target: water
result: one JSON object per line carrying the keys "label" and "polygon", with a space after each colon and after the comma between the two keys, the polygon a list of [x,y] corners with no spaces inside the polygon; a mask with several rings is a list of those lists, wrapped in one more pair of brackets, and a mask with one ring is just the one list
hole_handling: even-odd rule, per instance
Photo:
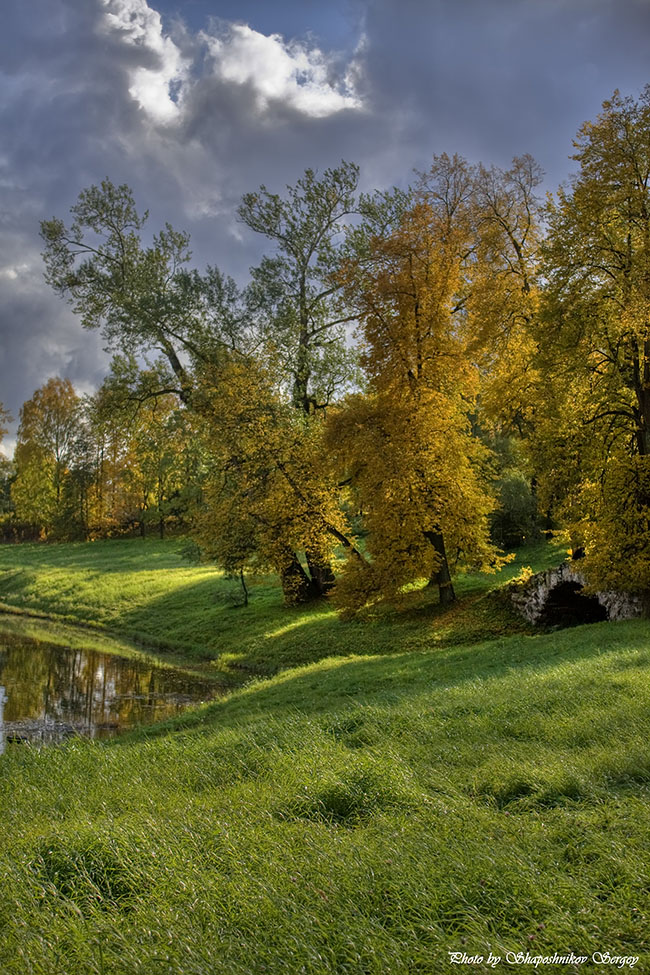
{"label": "water", "polygon": [[80,734],[94,738],[106,738],[139,725],[147,724],[174,716],[190,705],[212,699],[222,692],[213,682],[202,680],[177,669],[161,667],[143,658],[128,658],[92,650],[77,649],[51,644],[13,633],[0,631],[0,753],[8,746],[28,742],[48,743],[62,740],[74,734]]}

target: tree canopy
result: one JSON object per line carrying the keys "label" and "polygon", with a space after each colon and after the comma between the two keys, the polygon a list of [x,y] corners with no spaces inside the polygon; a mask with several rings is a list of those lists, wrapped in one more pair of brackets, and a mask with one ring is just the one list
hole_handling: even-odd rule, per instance
{"label": "tree canopy", "polygon": [[[462,566],[498,567],[508,555],[498,548],[544,527],[568,532],[575,549],[583,549],[590,584],[650,592],[650,85],[635,99],[615,92],[595,121],[583,124],[575,142],[576,173],[543,207],[538,195],[543,173],[530,155],[517,156],[506,170],[442,154],[406,188],[360,194],[358,167],[347,161],[320,174],[311,168],[281,195],[262,186],[243,197],[237,213],[244,226],[266,239],[270,249],[242,287],[215,267],[192,267],[189,235],[168,225],[147,237],[147,212],[138,211],[130,189],[107,181],[80,192],[69,226],[57,217],[42,223],[47,281],[68,300],[86,328],[99,328],[118,356],[102,389],[82,402],[63,380],[51,380],[22,409],[13,493],[17,510],[49,531],[64,520],[63,493],[99,532],[127,524],[182,524],[193,531],[202,551],[230,573],[272,569],[281,575],[287,601],[334,595],[348,615],[427,583],[438,587],[441,602],[454,600],[453,574]],[[55,428],[53,417],[64,404],[70,427]]]}

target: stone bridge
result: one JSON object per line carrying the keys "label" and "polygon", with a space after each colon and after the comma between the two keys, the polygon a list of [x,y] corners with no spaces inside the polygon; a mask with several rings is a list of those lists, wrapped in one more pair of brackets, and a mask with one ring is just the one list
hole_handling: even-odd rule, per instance
{"label": "stone bridge", "polygon": [[509,592],[512,603],[519,613],[533,624],[549,626],[557,625],[565,626],[604,620],[618,620],[635,618],[642,616],[642,607],[640,598],[629,593],[610,591],[585,594],[581,591],[587,585],[585,577],[576,569],[576,562],[566,561],[556,568],[535,574],[523,582],[516,581],[512,583]]}

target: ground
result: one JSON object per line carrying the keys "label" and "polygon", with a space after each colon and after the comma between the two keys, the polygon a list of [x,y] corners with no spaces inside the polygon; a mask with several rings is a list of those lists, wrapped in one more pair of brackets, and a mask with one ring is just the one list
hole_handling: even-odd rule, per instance
{"label": "ground", "polygon": [[[488,971],[487,957],[520,951],[542,956],[572,951],[589,959],[575,971],[600,971],[592,952],[637,958],[637,972],[648,966],[650,786],[650,628],[646,622],[600,623],[544,634],[528,632],[485,592],[501,580],[462,579],[460,606],[445,615],[418,601],[366,622],[342,624],[325,608],[284,611],[269,581],[254,594],[251,614],[216,601],[213,570],[181,567],[173,544],[148,549],[117,542],[100,547],[8,547],[0,551],[0,598],[7,604],[81,620],[95,586],[99,621],[110,630],[173,646],[177,638],[188,663],[228,677],[276,672],[178,720],[107,744],[77,741],[52,749],[14,748],[3,759],[0,921],[3,926],[0,969],[8,975],[85,975],[303,973],[311,975],[407,975],[466,970],[451,963],[449,951],[484,958],[468,970]],[[541,549],[519,559],[539,569],[559,554]],[[544,965],[544,971],[572,971],[572,967]],[[130,584],[139,571],[147,586]]]}

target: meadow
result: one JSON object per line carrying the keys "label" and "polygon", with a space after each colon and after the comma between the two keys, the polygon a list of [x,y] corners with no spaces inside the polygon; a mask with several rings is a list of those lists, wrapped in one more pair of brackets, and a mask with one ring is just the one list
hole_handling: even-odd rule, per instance
{"label": "meadow", "polygon": [[368,613],[362,621],[341,622],[330,607],[322,603],[288,609],[283,606],[277,580],[271,577],[248,579],[252,597],[248,608],[238,607],[239,583],[228,580],[214,566],[190,564],[183,556],[184,540],[110,539],[89,543],[0,545],[0,610],[90,627],[99,633],[122,637],[166,657],[209,673],[217,670],[239,682],[254,675],[267,676],[281,669],[310,663],[331,655],[392,652],[482,639],[486,635],[531,630],[519,618],[485,598],[488,591],[517,575],[526,564],[536,571],[558,563],[567,554],[560,543],[541,543],[524,548],[498,575],[464,575],[455,582],[460,604],[442,613],[435,592],[414,594],[405,599],[401,611]]}
{"label": "meadow", "polygon": [[226,698],[188,712],[179,719],[102,744],[77,739],[55,748],[11,747],[1,761],[2,854],[0,860],[0,970],[8,975],[163,975],[307,973],[311,975],[424,975],[469,969],[452,964],[449,951],[484,958],[471,971],[487,971],[490,952],[508,969],[507,952],[587,957],[581,965],[543,965],[542,971],[600,971],[592,952],[637,959],[636,971],[648,970],[649,944],[650,629],[647,622],[604,623],[534,634],[487,592],[527,564],[538,569],[562,557],[556,546],[529,549],[500,577],[463,577],[458,606],[442,613],[417,595],[398,611],[343,624],[326,607],[286,611],[271,579],[260,582],[247,609],[232,609],[225,581],[211,568],[185,566],[176,543],[115,541],[83,546],[6,546],[0,550],[0,598],[6,606],[75,623],[95,622],[95,634],[137,637],[164,657],[171,647],[191,665],[248,681]]}

